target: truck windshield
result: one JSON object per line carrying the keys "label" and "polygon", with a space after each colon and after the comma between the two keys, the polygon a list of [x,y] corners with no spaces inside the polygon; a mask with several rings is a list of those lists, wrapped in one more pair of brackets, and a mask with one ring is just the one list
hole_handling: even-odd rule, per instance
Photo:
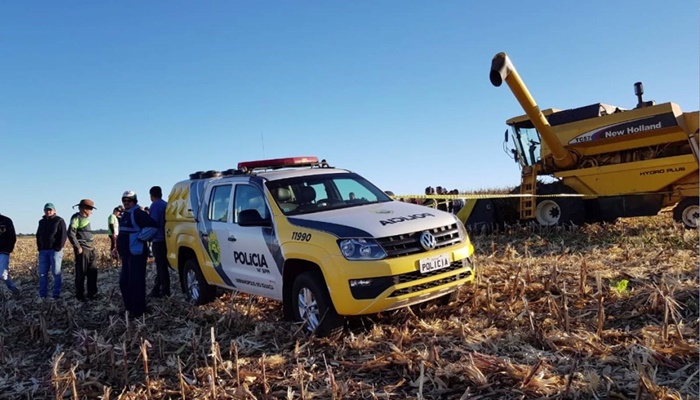
{"label": "truck windshield", "polygon": [[312,213],[333,209],[352,207],[367,204],[393,201],[383,191],[355,173],[335,173],[331,174],[305,176],[267,182],[266,185],[273,198],[285,215],[294,215]]}
{"label": "truck windshield", "polygon": [[540,160],[540,145],[541,141],[538,131],[534,128],[516,124],[511,127],[512,138],[515,147],[511,150],[515,159],[522,167],[526,166],[530,166],[536,163]]}

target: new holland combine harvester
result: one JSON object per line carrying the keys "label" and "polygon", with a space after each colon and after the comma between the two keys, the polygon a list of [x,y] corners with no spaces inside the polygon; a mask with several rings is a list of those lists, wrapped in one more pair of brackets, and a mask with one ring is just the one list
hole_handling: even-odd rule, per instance
{"label": "new holland combine harvester", "polygon": [[698,111],[682,113],[678,105],[670,102],[659,104],[644,100],[641,82],[634,85],[638,101],[636,107],[628,110],[600,103],[567,110],[548,109],[540,110],[506,54],[500,53],[493,58],[490,73],[491,83],[497,87],[506,82],[526,114],[508,120],[505,141],[512,140],[511,155],[522,169],[522,180],[513,199],[478,200],[472,208],[463,212],[463,221],[472,226],[490,222],[507,223],[519,221],[535,221],[542,225],[581,224],[585,222],[613,221],[621,217],[656,215],[661,209],[673,206],[673,218],[689,228],[696,228],[700,216],[698,158]]}

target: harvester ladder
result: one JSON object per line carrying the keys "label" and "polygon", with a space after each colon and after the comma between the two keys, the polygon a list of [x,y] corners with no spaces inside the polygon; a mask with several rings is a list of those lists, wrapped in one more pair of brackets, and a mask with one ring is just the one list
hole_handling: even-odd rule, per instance
{"label": "harvester ladder", "polygon": [[535,217],[536,197],[535,199],[537,184],[537,170],[536,166],[529,166],[522,169],[520,193],[522,195],[519,200],[520,220],[527,220]]}

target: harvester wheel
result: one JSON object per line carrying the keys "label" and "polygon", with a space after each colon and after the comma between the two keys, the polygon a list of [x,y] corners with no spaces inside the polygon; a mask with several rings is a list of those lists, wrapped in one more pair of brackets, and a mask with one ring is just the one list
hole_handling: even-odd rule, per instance
{"label": "harvester wheel", "polygon": [[686,229],[698,229],[698,221],[700,218],[700,202],[698,197],[691,197],[684,199],[677,204],[673,210],[673,216],[675,221],[682,222]]}
{"label": "harvester wheel", "polygon": [[[538,223],[543,226],[564,225],[582,225],[585,220],[585,210],[583,200],[578,197],[544,197],[539,199],[535,211],[535,217]],[[563,184],[555,183],[556,184],[542,185],[538,190],[538,194],[543,195],[568,194],[576,193],[573,190]]]}
{"label": "harvester wheel", "polygon": [[561,218],[561,209],[559,205],[555,200],[546,199],[541,201],[537,204],[535,213],[537,221],[540,225],[547,226],[558,225]]}

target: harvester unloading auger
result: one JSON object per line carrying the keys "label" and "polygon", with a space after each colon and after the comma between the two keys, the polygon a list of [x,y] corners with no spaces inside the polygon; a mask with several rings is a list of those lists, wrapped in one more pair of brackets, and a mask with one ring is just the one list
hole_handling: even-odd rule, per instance
{"label": "harvester unloading auger", "polygon": [[[536,220],[541,225],[581,224],[585,222],[613,221],[621,217],[656,215],[662,208],[673,206],[673,218],[689,228],[697,228],[700,216],[698,166],[699,140],[698,129],[699,112],[683,113],[678,105],[670,102],[661,104],[642,100],[643,89],[641,83],[634,84],[638,102],[637,107],[628,110],[600,103],[567,110],[548,109],[541,112],[505,52],[499,53],[492,60],[490,79],[493,86],[500,86],[505,80],[526,114],[507,120],[506,143],[511,136],[513,143],[511,154],[522,170],[515,214],[511,217],[499,215],[500,222],[508,222]],[[546,177],[553,182],[545,183],[537,177]]]}

